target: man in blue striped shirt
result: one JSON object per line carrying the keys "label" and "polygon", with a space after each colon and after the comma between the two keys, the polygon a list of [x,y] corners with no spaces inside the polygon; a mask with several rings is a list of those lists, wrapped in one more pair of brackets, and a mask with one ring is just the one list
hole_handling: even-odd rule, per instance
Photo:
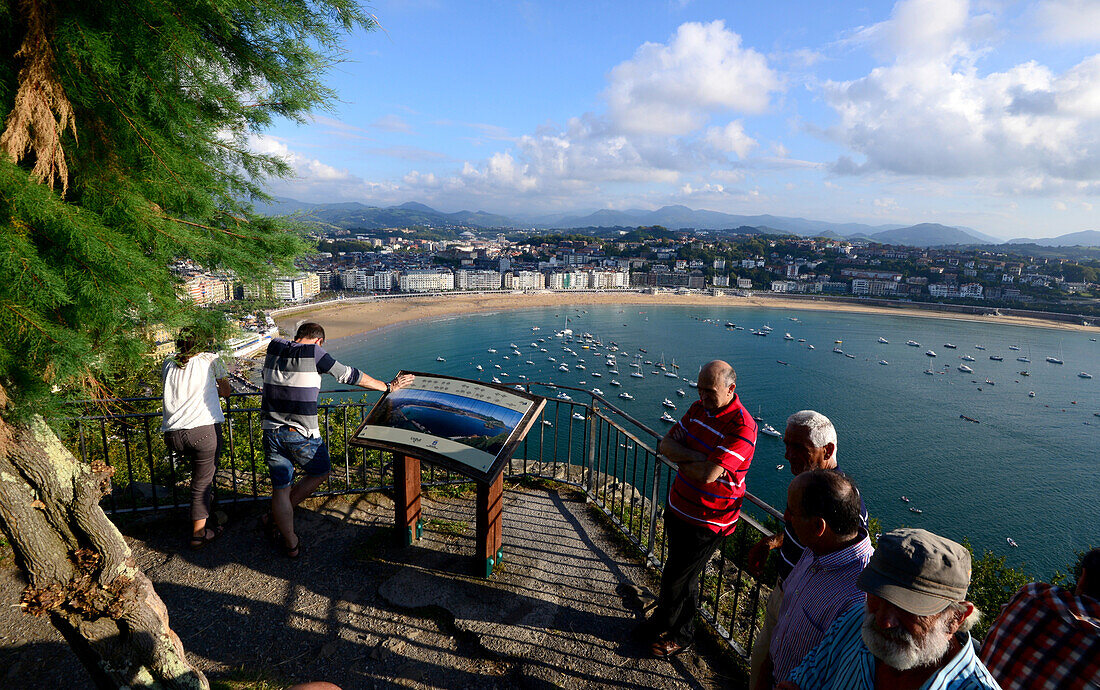
{"label": "man in blue striped shirt", "polygon": [[[868,533],[861,525],[859,491],[849,477],[835,470],[813,470],[798,475],[788,487],[787,519],[805,549],[784,584],[784,595],[777,622],[771,637],[769,654],[764,663],[765,673],[759,687],[771,687],[773,682],[785,679],[790,672],[819,641],[835,619],[853,605],[862,608],[866,596],[855,584],[873,551]],[[765,674],[771,668],[771,680]]]}
{"label": "man in blue striped shirt", "polygon": [[[323,374],[329,374],[342,383],[376,391],[392,391],[413,382],[413,375],[405,374],[384,383],[355,368],[341,364],[323,349],[325,334],[323,327],[315,323],[304,323],[298,329],[293,342],[274,337],[268,346],[263,372],[261,419],[264,452],[273,488],[271,513],[262,518],[266,528],[281,535],[285,554],[293,559],[300,555],[300,540],[294,532],[293,509],[314,491],[327,477],[331,467],[327,449],[321,437],[318,420],[318,398]],[[306,476],[294,485],[293,478],[297,466]]]}
{"label": "man in blue striped shirt", "polygon": [[971,576],[971,556],[962,545],[921,529],[904,528],[882,535],[875,552],[856,583],[868,594],[865,606],[851,608],[833,623],[819,643],[777,688],[781,690],[965,690],[978,689],[999,690],[999,686],[975,654],[969,630],[980,614],[973,604],[965,599]]}

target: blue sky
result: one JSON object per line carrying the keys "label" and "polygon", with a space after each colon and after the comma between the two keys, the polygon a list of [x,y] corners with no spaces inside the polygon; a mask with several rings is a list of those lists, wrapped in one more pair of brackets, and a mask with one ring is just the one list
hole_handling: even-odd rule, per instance
{"label": "blue sky", "polygon": [[897,3],[644,1],[466,2],[413,0],[371,4],[382,29],[347,37],[345,59],[326,78],[341,100],[306,125],[281,122],[252,138],[257,149],[287,156],[297,177],[270,184],[272,193],[312,202],[353,201],[382,206],[417,200],[444,211],[482,210],[520,217],[680,204],[731,213],[780,215],[875,224],[933,222],[967,226],[998,237],[1042,237],[1100,228],[1100,34],[1100,0],[903,0]]}

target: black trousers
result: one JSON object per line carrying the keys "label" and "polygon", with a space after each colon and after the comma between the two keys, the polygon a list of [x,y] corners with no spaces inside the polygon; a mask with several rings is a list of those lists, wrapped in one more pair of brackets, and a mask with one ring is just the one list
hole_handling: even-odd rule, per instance
{"label": "black trousers", "polygon": [[217,461],[223,446],[222,423],[165,432],[164,439],[168,449],[191,462],[192,471],[191,480],[191,498],[190,517],[192,521],[209,518],[213,499],[213,482],[217,467]]}
{"label": "black trousers", "polygon": [[694,616],[698,606],[700,577],[706,564],[725,538],[705,528],[688,524],[666,508],[664,521],[668,552],[662,576],[660,595],[655,611],[650,621],[654,629],[665,632],[677,644],[686,645],[692,642],[694,637]]}

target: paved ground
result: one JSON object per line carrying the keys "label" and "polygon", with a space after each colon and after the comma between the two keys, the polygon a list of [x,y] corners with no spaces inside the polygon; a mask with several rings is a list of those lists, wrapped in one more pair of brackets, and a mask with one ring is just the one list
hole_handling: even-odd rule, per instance
{"label": "paved ground", "polygon": [[[239,514],[223,536],[199,553],[187,550],[178,535],[183,522],[162,519],[123,527],[137,558],[169,608],[172,624],[196,664],[214,680],[262,678],[275,687],[305,680],[328,680],[346,688],[693,688],[744,687],[742,670],[711,644],[670,662],[649,659],[629,635],[639,613],[625,590],[653,591],[657,582],[592,515],[579,493],[510,486],[505,493],[505,560],[490,581],[473,575],[473,495],[425,499],[425,537],[411,548],[392,545],[392,501],[380,494],[320,499],[297,516],[305,550],[299,562],[281,558],[255,528],[259,507]],[[9,558],[0,573],[0,687],[92,687],[73,656],[48,623],[24,616],[14,607],[23,585]]]}

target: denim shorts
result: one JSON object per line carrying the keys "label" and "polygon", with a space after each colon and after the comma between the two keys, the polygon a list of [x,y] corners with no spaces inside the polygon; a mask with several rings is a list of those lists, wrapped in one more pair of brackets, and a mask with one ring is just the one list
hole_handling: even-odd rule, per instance
{"label": "denim shorts", "polygon": [[295,466],[300,467],[307,476],[315,477],[327,474],[332,469],[327,448],[322,439],[307,437],[291,426],[283,426],[276,429],[263,429],[263,446],[265,458],[268,464],[273,490],[286,488],[292,485]]}

